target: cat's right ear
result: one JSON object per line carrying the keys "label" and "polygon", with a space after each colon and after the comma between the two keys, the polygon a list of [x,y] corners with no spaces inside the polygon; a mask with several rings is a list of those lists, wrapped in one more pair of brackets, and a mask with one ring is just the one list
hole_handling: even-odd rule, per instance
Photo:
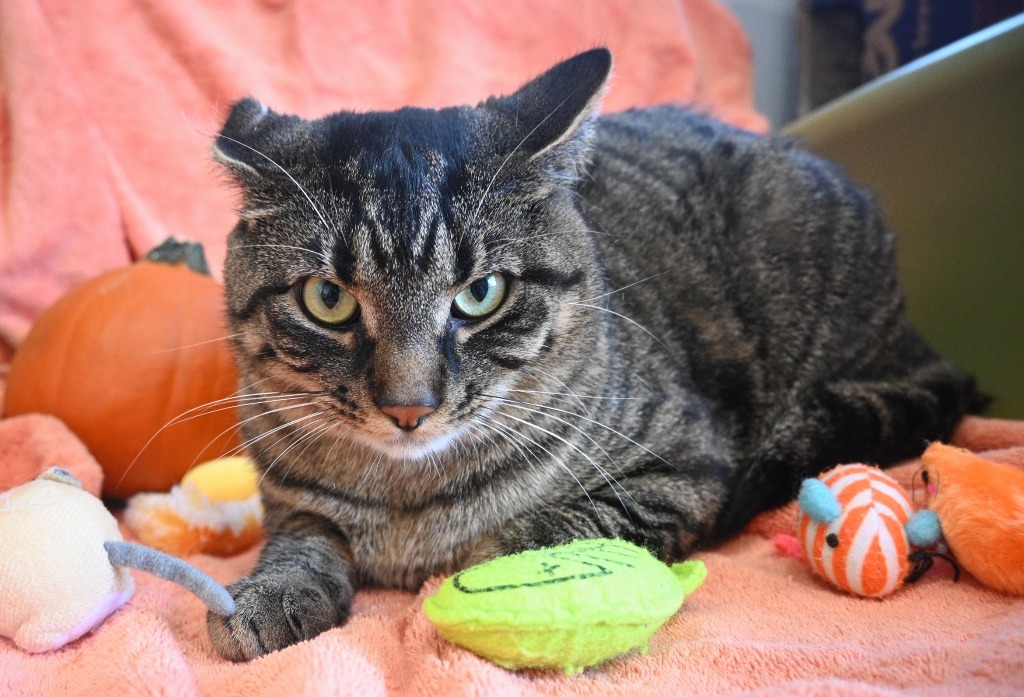
{"label": "cat's right ear", "polygon": [[261,146],[262,137],[270,123],[277,115],[257,100],[248,97],[234,103],[228,118],[211,147],[213,157],[228,169],[243,183],[259,180],[272,164],[273,160],[266,154]]}
{"label": "cat's right ear", "polygon": [[612,55],[607,48],[596,48],[563,61],[527,83],[510,96],[489,99],[482,106],[496,116],[494,133],[498,146],[508,157],[521,156],[532,162],[544,163],[546,169],[553,172],[578,170],[588,153],[599,102],[606,88],[612,66]]}

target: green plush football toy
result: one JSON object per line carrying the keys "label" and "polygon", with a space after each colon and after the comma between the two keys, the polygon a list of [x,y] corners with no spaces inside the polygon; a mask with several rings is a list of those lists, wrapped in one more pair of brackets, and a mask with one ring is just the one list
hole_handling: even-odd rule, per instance
{"label": "green plush football toy", "polygon": [[707,569],[701,561],[689,561],[668,566],[640,547],[618,539],[579,540],[569,544],[505,556],[465,569],[446,580],[434,595],[424,601],[424,611],[443,637],[507,668],[560,668],[572,674],[636,648],[646,652],[648,638],[680,608],[685,597],[703,583]]}

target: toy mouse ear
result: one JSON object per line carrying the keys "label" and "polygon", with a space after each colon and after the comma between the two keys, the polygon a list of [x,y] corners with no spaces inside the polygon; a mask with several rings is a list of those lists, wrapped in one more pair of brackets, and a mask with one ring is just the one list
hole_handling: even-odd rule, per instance
{"label": "toy mouse ear", "polygon": [[65,469],[58,467],[51,467],[39,475],[36,479],[53,481],[73,486],[82,490],[82,484],[80,480]]}
{"label": "toy mouse ear", "polygon": [[904,526],[908,541],[914,546],[923,548],[932,546],[939,542],[943,535],[939,518],[932,510],[923,510],[914,514]]}
{"label": "toy mouse ear", "polygon": [[841,505],[832,491],[818,479],[808,478],[802,483],[798,497],[798,503],[803,512],[815,521],[825,524],[831,523],[839,517],[842,511]]}

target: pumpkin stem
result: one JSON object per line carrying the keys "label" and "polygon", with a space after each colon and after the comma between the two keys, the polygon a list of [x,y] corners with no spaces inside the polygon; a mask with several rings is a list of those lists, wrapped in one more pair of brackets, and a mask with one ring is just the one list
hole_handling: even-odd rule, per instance
{"label": "pumpkin stem", "polygon": [[185,264],[190,270],[207,276],[211,275],[204,253],[202,245],[196,242],[180,241],[173,237],[169,238],[146,254],[144,259],[148,261],[173,265],[178,264]]}

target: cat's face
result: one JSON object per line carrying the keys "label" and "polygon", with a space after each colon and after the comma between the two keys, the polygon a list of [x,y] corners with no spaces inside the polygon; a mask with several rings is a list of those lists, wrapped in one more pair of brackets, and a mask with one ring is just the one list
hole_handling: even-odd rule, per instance
{"label": "cat's face", "polygon": [[592,128],[590,111],[610,69],[607,52],[595,51],[559,65],[513,95],[471,108],[332,115],[313,122],[277,115],[250,99],[236,105],[215,146],[216,157],[230,168],[243,192],[241,220],[230,240],[225,277],[236,355],[249,393],[311,394],[289,418],[305,418],[393,457],[412,459],[443,450],[471,431],[487,432],[489,404],[513,390],[559,390],[561,379],[583,360],[595,342],[586,303],[600,292],[602,279],[586,229],[566,185],[582,165]]}

